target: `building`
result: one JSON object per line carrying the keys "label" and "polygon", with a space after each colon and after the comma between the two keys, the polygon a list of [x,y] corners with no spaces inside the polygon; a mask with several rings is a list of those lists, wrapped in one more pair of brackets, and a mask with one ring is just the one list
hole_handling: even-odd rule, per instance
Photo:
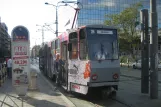
{"label": "building", "polygon": [[11,38],[8,33],[8,29],[5,23],[0,22],[0,58],[8,57],[11,56]]}
{"label": "building", "polygon": [[[89,24],[104,24],[105,19],[106,21],[105,15],[108,14],[115,14],[119,13],[125,9],[125,8],[129,7],[134,4],[141,2],[141,3],[145,9],[150,9],[150,0],[76,0],[79,2],[83,4],[83,8],[80,11],[78,17],[78,26]],[[158,18],[158,23],[159,23],[158,25],[161,29],[161,0],[157,0],[157,4]],[[150,10],[149,11],[150,13]]]}
{"label": "building", "polygon": [[[149,9],[149,14],[150,12],[150,0],[63,0],[66,1],[75,1],[80,2],[80,5],[78,5],[80,8],[79,15],[78,13],[77,19],[74,25],[74,27],[83,26],[81,25],[96,24],[104,24],[104,22],[106,19],[105,15],[114,14],[120,13],[122,11],[126,8],[132,6],[133,4],[140,3],[143,5],[143,9]],[[74,18],[75,13],[75,9],[74,8],[78,7],[77,6],[70,4],[70,6],[62,6],[62,7],[58,9],[59,17],[59,28],[60,30],[63,26],[66,29],[70,29],[72,26]],[[161,0],[157,0],[157,5],[158,21],[158,25],[160,29],[161,27]]]}
{"label": "building", "polygon": [[[124,10],[124,9],[129,7],[133,5],[133,4],[140,3],[144,6],[143,7],[142,9],[148,9],[150,14],[150,0],[74,0],[80,2],[81,5],[82,3],[82,6],[79,5],[80,9],[79,13],[77,17],[77,21],[75,22],[74,27],[83,26],[81,25],[96,24],[104,24],[104,23],[106,19],[105,15],[115,14],[119,13]],[[66,11],[68,10],[63,8],[61,12],[60,17],[62,17],[67,21],[63,24],[65,28],[66,29],[70,29],[73,23],[74,17],[74,13],[75,13],[74,9],[70,9],[70,11]],[[158,19],[158,23],[159,33],[158,31],[159,36],[161,36],[161,4],[161,0],[157,0],[157,7]],[[161,53],[161,42],[159,42],[158,48],[159,50],[160,55]],[[69,14],[65,16],[65,18],[62,16],[65,14]],[[136,49],[133,50],[135,51],[139,49],[140,50],[140,48]],[[65,0],[68,1],[72,1],[70,0]],[[70,5],[70,7],[68,9],[72,7]],[[139,53],[140,54],[142,52],[139,52]],[[160,41],[161,41],[161,40],[157,40]],[[139,18],[138,19],[139,21]],[[60,25],[60,22],[59,23]]]}

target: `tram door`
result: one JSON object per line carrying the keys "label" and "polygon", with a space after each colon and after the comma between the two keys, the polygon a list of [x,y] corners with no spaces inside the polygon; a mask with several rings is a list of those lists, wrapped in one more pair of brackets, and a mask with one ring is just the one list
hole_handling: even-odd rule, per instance
{"label": "tram door", "polygon": [[61,51],[61,57],[64,63],[64,65],[62,73],[62,79],[63,85],[65,85],[66,87],[67,83],[67,76],[68,72],[67,74],[68,68],[68,58],[67,60],[68,56],[67,58],[68,54],[67,43],[67,41],[65,41],[61,43],[61,48],[62,46]]}

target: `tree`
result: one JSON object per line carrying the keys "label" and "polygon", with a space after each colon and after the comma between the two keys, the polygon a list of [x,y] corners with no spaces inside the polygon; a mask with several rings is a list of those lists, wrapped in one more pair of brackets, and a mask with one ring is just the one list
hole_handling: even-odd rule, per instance
{"label": "tree", "polygon": [[138,19],[139,15],[139,11],[142,6],[142,4],[141,3],[137,3],[133,5],[132,6],[125,9],[121,12],[118,14],[106,15],[107,20],[105,20],[105,23],[106,25],[115,26],[118,28],[119,36],[120,52],[125,52],[132,55],[135,59],[135,54],[137,54],[136,52],[134,53],[133,49],[136,48],[138,48],[140,44],[140,36],[136,33],[138,33],[136,29],[139,24]]}
{"label": "tree", "polygon": [[32,54],[32,57],[38,57],[39,55],[40,45],[37,45],[33,46],[31,54]]}

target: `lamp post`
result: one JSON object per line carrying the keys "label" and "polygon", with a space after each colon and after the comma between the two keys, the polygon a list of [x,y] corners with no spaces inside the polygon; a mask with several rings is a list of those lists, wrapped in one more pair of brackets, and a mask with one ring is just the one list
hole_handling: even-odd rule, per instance
{"label": "lamp post", "polygon": [[[44,4],[49,5],[51,5],[55,7],[56,9],[56,21],[55,22],[56,26],[56,30],[55,34],[56,32],[56,37],[58,37],[58,7],[63,6],[67,6],[68,4],[66,3],[79,3],[75,1],[61,1],[57,3],[57,5],[51,4],[47,2]],[[59,5],[61,3],[65,4],[64,3],[66,4],[64,5]]]}
{"label": "lamp post", "polygon": [[150,60],[151,64],[150,62],[151,66],[150,79],[150,98],[153,99],[158,99],[158,20],[157,9],[157,5],[156,7],[157,3],[156,0],[150,0],[150,26],[151,30],[150,35],[150,47],[151,45],[150,49],[151,53],[150,52],[151,58],[151,62]]}

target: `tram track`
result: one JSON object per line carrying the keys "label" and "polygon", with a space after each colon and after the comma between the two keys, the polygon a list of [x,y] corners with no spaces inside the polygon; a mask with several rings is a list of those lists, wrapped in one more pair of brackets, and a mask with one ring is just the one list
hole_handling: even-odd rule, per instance
{"label": "tram track", "polygon": [[[126,103],[126,102],[119,99],[115,97],[113,97],[101,100],[103,99],[101,97],[96,95],[95,97],[93,96],[89,96],[83,95],[76,93],[72,92],[70,93],[66,91],[61,87],[58,87],[58,90],[69,100],[77,107],[84,107],[82,106],[91,107],[108,107],[106,106],[110,107],[110,104],[113,107],[134,107],[130,105]],[[41,75],[47,79],[54,88],[56,85],[51,79],[43,75],[43,73],[40,73],[40,75]],[[97,94],[96,92],[95,94]],[[116,106],[113,106],[114,105]]]}
{"label": "tram track", "polygon": [[[133,107],[131,106],[130,105],[125,103],[125,102],[113,97],[111,98],[103,99],[103,101],[101,97],[96,95],[97,96],[90,96],[82,95],[77,93],[71,92],[66,92],[62,87],[58,87],[58,90],[69,100],[77,107],[84,107],[82,106],[91,107],[108,107],[106,106],[111,107],[107,104],[114,105],[117,107],[118,107],[118,106],[117,105],[121,105],[123,106],[119,106],[120,107]],[[55,83],[50,79],[46,77],[45,77],[53,86],[54,87],[55,87]]]}

